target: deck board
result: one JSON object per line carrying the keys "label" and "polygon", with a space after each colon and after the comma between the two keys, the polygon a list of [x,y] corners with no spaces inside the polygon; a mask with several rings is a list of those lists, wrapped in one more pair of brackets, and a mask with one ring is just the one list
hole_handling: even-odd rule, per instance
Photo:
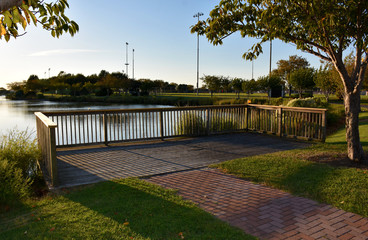
{"label": "deck board", "polygon": [[134,177],[140,177],[205,167],[211,164],[242,157],[304,147],[308,145],[307,143],[297,142],[272,136],[263,135],[251,133],[238,133],[186,139],[182,139],[175,141],[166,141],[147,143],[140,143],[111,146],[107,147],[103,146],[93,146],[64,149],[58,149],[57,156],[59,183],[59,188],[75,186],[119,178]]}

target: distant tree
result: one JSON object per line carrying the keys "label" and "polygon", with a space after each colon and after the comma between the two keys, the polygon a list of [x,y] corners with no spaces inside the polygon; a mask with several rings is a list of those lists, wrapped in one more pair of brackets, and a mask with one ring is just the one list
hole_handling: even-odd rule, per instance
{"label": "distant tree", "polygon": [[221,76],[220,79],[221,88],[219,88],[223,90],[223,92],[229,92],[231,89],[231,81],[229,77],[227,77]]}
{"label": "distant tree", "polygon": [[300,68],[300,69],[293,71],[290,75],[290,76],[289,80],[291,85],[295,88],[296,88],[299,94],[299,98],[302,98],[302,92],[306,90],[312,90],[315,85],[314,79],[315,73],[314,69],[310,68]]}
{"label": "distant tree", "polygon": [[159,93],[160,93],[164,92],[166,84],[165,83],[163,80],[154,80],[154,83],[155,87]]}
{"label": "distant tree", "polygon": [[[190,89],[189,85],[185,84],[179,84],[177,87],[177,92],[182,93],[187,93],[191,90]],[[193,87],[192,84],[191,86]]]}
{"label": "distant tree", "polygon": [[42,84],[40,80],[37,75],[30,75],[27,81],[26,80],[25,89],[28,92],[37,92],[42,90]]}
{"label": "distant tree", "polygon": [[246,81],[245,80],[242,84],[242,90],[248,94],[248,98],[251,96],[249,95],[259,90],[259,87],[257,82],[253,79],[250,80]]}
{"label": "distant tree", "polygon": [[282,85],[282,81],[280,77],[276,75],[273,75],[269,76],[262,76],[258,78],[256,84],[257,82],[258,89],[266,92],[267,93],[269,98],[271,97],[271,91],[273,88],[277,88],[281,86]]}
{"label": "distant tree", "polygon": [[170,93],[176,92],[176,91],[178,84],[171,82],[173,83],[171,83],[167,86],[168,92],[172,92]]}
{"label": "distant tree", "polygon": [[236,78],[232,79],[232,80],[230,84],[231,87],[235,92],[237,95],[238,100],[240,97],[240,92],[244,89],[242,88],[244,81],[244,80],[240,78]]}
{"label": "distant tree", "polygon": [[220,90],[222,85],[221,78],[222,77],[211,75],[203,75],[205,76],[200,79],[203,81],[205,87],[210,91],[211,95],[211,97],[213,96],[213,92],[219,91]]}
{"label": "distant tree", "polygon": [[89,93],[87,94],[92,94],[94,91],[96,87],[95,84],[92,83],[88,81],[89,82],[84,83],[83,88],[87,90],[86,91]]}
{"label": "distant tree", "polygon": [[79,31],[79,26],[65,15],[65,9],[69,7],[67,0],[57,0],[57,1],[48,3],[41,0],[29,0],[25,1],[21,0],[2,0],[0,3],[0,39],[4,38],[7,42],[12,37],[16,38],[26,33],[19,33],[19,29],[21,26],[25,32],[27,26],[33,23],[36,27],[39,23],[42,27],[42,28],[49,31],[53,37],[58,37],[64,33],[68,33],[72,35]]}
{"label": "distant tree", "polygon": [[293,56],[289,56],[289,60],[279,60],[277,63],[277,68],[273,70],[273,73],[276,74],[282,78],[287,83],[289,90],[289,96],[291,93],[291,85],[289,79],[290,81],[290,75],[292,72],[301,68],[305,68],[309,67],[309,63],[305,58],[295,55],[291,55]]}
{"label": "distant tree", "polygon": [[322,91],[325,96],[327,103],[329,100],[329,96],[337,91],[338,91],[339,87],[341,84],[339,77],[336,79],[333,72],[331,68],[326,64],[326,65],[320,67],[315,76],[314,81],[317,87]]}
{"label": "distant tree", "polygon": [[140,79],[138,80],[140,83],[140,88],[139,86],[142,95],[149,95],[150,92],[154,90],[155,85],[153,81],[149,79]]}
{"label": "distant tree", "polygon": [[23,91],[25,87],[25,82],[11,82],[13,83],[8,83],[7,86],[8,89],[12,91]]}

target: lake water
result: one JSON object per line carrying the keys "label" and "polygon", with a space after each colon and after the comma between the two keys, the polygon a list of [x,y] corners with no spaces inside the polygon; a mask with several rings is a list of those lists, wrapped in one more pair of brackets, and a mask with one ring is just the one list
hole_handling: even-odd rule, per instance
{"label": "lake water", "polygon": [[29,101],[17,100],[17,101],[5,99],[5,96],[0,96],[0,134],[6,134],[10,130],[17,128],[19,130],[24,130],[28,129],[32,132],[36,132],[36,123],[35,119],[34,112],[45,111],[51,111],[94,110],[117,109],[151,108],[164,107],[170,107],[172,106],[154,105],[149,105],[137,104],[135,105],[103,103],[90,103],[62,102],[40,101]]}

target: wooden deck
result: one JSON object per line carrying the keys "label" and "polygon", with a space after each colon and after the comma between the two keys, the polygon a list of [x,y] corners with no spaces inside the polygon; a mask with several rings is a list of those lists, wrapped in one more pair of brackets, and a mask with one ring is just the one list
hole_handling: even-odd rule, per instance
{"label": "wooden deck", "polygon": [[237,133],[196,138],[150,142],[146,143],[132,143],[107,147],[102,145],[64,149],[60,148],[57,152],[57,158],[59,185],[58,188],[70,187],[118,178],[133,177],[141,177],[205,167],[211,164],[242,157],[273,152],[299,148],[307,146],[309,144],[284,139],[274,136],[270,136],[251,133]]}

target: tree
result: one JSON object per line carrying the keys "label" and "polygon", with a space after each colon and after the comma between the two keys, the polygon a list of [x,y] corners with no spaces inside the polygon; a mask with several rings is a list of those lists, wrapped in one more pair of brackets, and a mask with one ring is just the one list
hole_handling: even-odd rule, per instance
{"label": "tree", "polygon": [[[223,39],[235,32],[239,31],[242,37],[254,37],[259,40],[242,57],[251,60],[262,54],[262,43],[275,39],[294,44],[299,49],[305,51],[333,64],[339,75],[344,88],[344,101],[346,117],[346,134],[348,157],[353,161],[368,162],[364,155],[360,140],[359,129],[360,93],[368,62],[368,1],[362,0],[312,0],[308,1],[278,0],[269,1],[265,0],[241,0],[237,1],[223,0],[211,11],[208,19],[197,23],[191,30],[205,36],[214,45],[223,44]],[[350,75],[343,60],[344,51],[354,48],[355,57],[352,71]]]}
{"label": "tree", "polygon": [[248,99],[250,96],[250,94],[258,90],[259,88],[257,83],[254,79],[250,79],[252,80],[244,81],[242,85],[242,90],[247,93],[248,93]]}
{"label": "tree", "polygon": [[213,96],[213,92],[215,91],[219,91],[221,88],[221,77],[216,76],[212,75],[203,75],[205,76],[200,79],[204,82],[205,87],[210,91],[211,95],[211,97]]}
{"label": "tree", "polygon": [[257,79],[257,85],[259,89],[264,91],[267,92],[269,98],[271,97],[271,93],[272,89],[279,88],[281,87],[282,83],[282,81],[280,77],[276,75],[272,75],[270,76],[262,76]]}
{"label": "tree", "polygon": [[237,95],[238,100],[240,97],[240,93],[242,90],[242,88],[244,80],[240,78],[236,78],[232,79],[232,80],[230,84],[232,88],[235,92]]}
{"label": "tree", "polygon": [[282,79],[288,83],[289,91],[289,95],[291,95],[291,85],[289,81],[290,77],[290,74],[294,71],[301,68],[305,68],[309,67],[309,63],[305,58],[295,55],[291,55],[293,56],[289,56],[289,60],[279,60],[277,63],[277,69],[273,70],[273,73],[279,75]]}
{"label": "tree", "polygon": [[35,92],[43,90],[41,89],[41,81],[39,79],[37,75],[30,75],[27,81],[26,80],[25,88],[27,92]]}
{"label": "tree", "polygon": [[316,86],[317,87],[322,91],[325,96],[327,103],[329,100],[329,96],[335,92],[339,89],[339,83],[334,76],[333,72],[331,70],[328,65],[324,65],[323,67],[321,66],[318,71],[317,71],[314,79]]}
{"label": "tree", "polygon": [[312,89],[315,85],[314,78],[315,72],[314,74],[314,69],[310,68],[301,68],[292,72],[291,73],[289,79],[290,84],[295,88],[296,88],[299,94],[299,98],[302,98],[302,93],[304,90],[308,90]]}
{"label": "tree", "polygon": [[53,3],[47,3],[42,0],[9,0],[5,1],[0,1],[0,40],[4,37],[6,41],[9,41],[11,37],[17,38],[25,33],[19,33],[19,27],[21,26],[25,32],[28,25],[32,23],[36,26],[40,24],[44,29],[49,31],[53,37],[58,37],[64,33],[68,33],[72,35],[79,31],[79,26],[73,21],[68,18],[64,13],[65,9],[69,7],[67,0],[58,0]]}

